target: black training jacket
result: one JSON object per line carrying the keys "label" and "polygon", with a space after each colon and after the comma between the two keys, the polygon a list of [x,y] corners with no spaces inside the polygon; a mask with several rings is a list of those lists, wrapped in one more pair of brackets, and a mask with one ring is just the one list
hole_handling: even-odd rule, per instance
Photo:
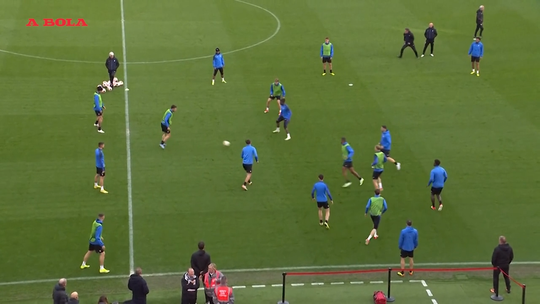
{"label": "black training jacket", "polygon": [[105,65],[109,71],[116,71],[120,65],[120,64],[116,57],[111,58],[109,57],[108,57],[105,63]]}
{"label": "black training jacket", "polygon": [[509,244],[501,244],[496,247],[495,248],[492,255],[492,265],[495,267],[508,267],[514,258],[513,251]]}
{"label": "black training jacket", "polygon": [[403,34],[404,38],[404,42],[408,44],[414,44],[414,36],[412,32],[408,32],[410,33],[405,33]]}
{"label": "black training jacket", "polygon": [[480,9],[478,9],[476,13],[476,23],[478,24],[482,24],[483,22],[483,11]]}
{"label": "black training jacket", "polygon": [[434,40],[437,36],[438,34],[436,29],[434,28],[430,28],[428,27],[425,31],[424,35],[427,40]]}
{"label": "black training jacket", "polygon": [[194,252],[191,257],[191,268],[193,268],[197,276],[205,274],[208,270],[208,266],[210,265],[211,261],[210,255],[205,251],[203,250],[199,250],[195,252]]}

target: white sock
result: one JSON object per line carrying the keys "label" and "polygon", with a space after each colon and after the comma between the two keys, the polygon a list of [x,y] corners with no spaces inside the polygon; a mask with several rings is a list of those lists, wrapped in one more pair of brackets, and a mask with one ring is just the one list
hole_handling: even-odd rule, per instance
{"label": "white sock", "polygon": [[223,80],[224,80],[224,77],[220,78]]}
{"label": "white sock", "polygon": [[368,240],[370,240],[372,237],[372,235],[370,234],[367,239]]}
{"label": "white sock", "polygon": [[104,269],[104,266],[102,265],[100,265],[100,269]]}
{"label": "white sock", "polygon": [[94,186],[98,186],[98,183],[94,183]]}
{"label": "white sock", "polygon": [[278,128],[277,126],[276,130],[280,130],[279,126]]}
{"label": "white sock", "polygon": [[380,189],[384,188],[382,187],[382,183],[379,183],[379,189]]}
{"label": "white sock", "polygon": [[475,71],[478,73],[479,73],[479,70]]}
{"label": "white sock", "polygon": [[82,264],[82,266],[85,266],[86,264],[87,263],[83,261]]}
{"label": "white sock", "polygon": [[378,237],[377,232],[377,230],[375,230],[374,236],[377,237]]}
{"label": "white sock", "polygon": [[104,188],[105,187],[101,186],[101,190],[104,190]]}
{"label": "white sock", "polygon": [[472,72],[475,72],[475,69],[472,69]]}

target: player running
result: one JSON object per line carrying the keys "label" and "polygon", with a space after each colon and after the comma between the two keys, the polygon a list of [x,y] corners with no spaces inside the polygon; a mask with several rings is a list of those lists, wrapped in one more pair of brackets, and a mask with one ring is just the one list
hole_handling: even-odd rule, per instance
{"label": "player running", "polygon": [[437,197],[439,204],[438,211],[442,211],[443,207],[442,197],[441,194],[448,177],[446,170],[440,166],[441,163],[439,159],[434,159],[434,167],[431,171],[430,175],[430,179],[427,186],[429,187],[431,184],[431,201],[432,205],[430,209],[435,210],[435,196]]}
{"label": "player running", "polygon": [[242,150],[241,155],[241,157],[243,161],[243,169],[244,169],[246,173],[246,177],[244,182],[242,186],[242,189],[246,191],[248,190],[247,186],[252,184],[251,177],[252,176],[253,158],[258,164],[259,160],[256,148],[251,145],[251,141],[248,139],[245,141],[246,145]]}
{"label": "player running", "polygon": [[386,125],[382,125],[384,126],[381,126],[381,133],[382,131],[381,139],[379,144],[383,147],[381,151],[383,152],[388,160],[396,165],[398,171],[401,167],[401,164],[399,163],[394,159],[390,157],[390,153],[391,145],[392,141],[390,131],[388,130]]}
{"label": "player running", "polygon": [[376,145],[375,148],[374,160],[372,164],[371,165],[373,169],[373,173],[372,177],[375,190],[377,190],[382,191],[383,189],[382,185],[382,181],[380,177],[382,174],[384,170],[384,164],[387,160],[387,158],[382,151],[383,147],[380,145]]}
{"label": "player running", "polygon": [[[103,142],[99,142],[98,147],[95,151],[96,171],[96,173],[94,181],[94,189],[100,189],[100,193],[106,194],[109,192],[104,189],[105,169],[105,163],[103,149],[105,145]],[[99,179],[99,183],[98,185],[98,181]]]}
{"label": "player running", "polygon": [[282,114],[281,113],[281,106],[280,104],[281,100],[285,98],[286,93],[283,85],[280,83],[278,78],[276,78],[274,82],[271,84],[270,89],[270,95],[267,101],[266,106],[264,113],[268,113],[269,111],[269,106],[271,101],[277,99],[278,106],[280,110],[278,115]]}
{"label": "player running", "polygon": [[103,274],[105,273],[109,273],[110,271],[104,268],[105,252],[105,246],[103,242],[103,238],[102,234],[103,230],[103,222],[105,218],[105,214],[99,214],[97,219],[93,222],[89,242],[89,246],[88,250],[83,259],[83,261],[80,267],[81,269],[85,269],[91,266],[86,264],[93,251],[99,254],[100,269],[99,272]]}
{"label": "player running", "polygon": [[374,190],[375,196],[371,197],[368,201],[365,210],[365,216],[369,214],[373,223],[373,228],[365,242],[366,245],[369,245],[371,238],[377,239],[378,237],[377,230],[379,226],[382,214],[384,214],[387,210],[387,203],[385,199],[380,196],[380,190]]}
{"label": "player running", "polygon": [[101,94],[106,92],[102,85],[98,85],[97,90],[94,94],[94,110],[97,118],[94,124],[94,126],[98,128],[96,132],[102,133],[106,133],[102,130],[101,126],[103,119],[103,110],[105,110],[106,109],[103,103]]}
{"label": "player running", "polygon": [[[319,221],[319,225],[323,226],[324,225],[326,229],[330,228],[328,223],[330,215],[330,209],[328,201],[329,198],[332,205],[333,203],[333,199],[328,187],[323,181],[324,177],[321,173],[318,177],[319,181],[315,183],[312,190],[311,195],[313,201],[317,201]],[[325,216],[323,222],[323,213],[322,209],[326,210],[325,211]],[[314,198],[316,194],[316,199]]]}
{"label": "player running", "polygon": [[281,110],[278,118],[276,121],[277,126],[276,130],[273,131],[273,133],[279,133],[280,131],[280,124],[283,120],[284,124],[284,128],[286,132],[287,136],[285,140],[287,141],[291,139],[291,137],[288,129],[288,125],[292,116],[292,112],[289,107],[285,104],[285,100],[283,97],[280,101]]}
{"label": "player running", "polygon": [[166,146],[166,142],[170,137],[171,135],[170,126],[172,122],[173,113],[176,111],[177,107],[176,105],[172,105],[165,113],[161,122],[161,128],[163,133],[162,138],[162,142],[161,140],[160,147],[164,150]]}
{"label": "player running", "polygon": [[362,185],[364,181],[364,179],[354,170],[353,165],[352,158],[354,154],[354,151],[347,141],[345,137],[341,137],[342,153],[342,157],[344,161],[343,164],[342,169],[342,173],[346,181],[344,185],[341,187],[348,187],[352,184],[348,178],[347,175],[347,170],[349,171],[355,176],[359,179],[359,184]]}

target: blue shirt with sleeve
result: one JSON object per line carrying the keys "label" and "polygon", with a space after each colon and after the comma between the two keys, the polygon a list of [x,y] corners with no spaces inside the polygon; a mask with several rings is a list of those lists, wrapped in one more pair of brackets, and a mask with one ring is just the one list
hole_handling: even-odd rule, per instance
{"label": "blue shirt with sleeve", "polygon": [[[367,203],[365,210],[365,214],[367,214],[368,213],[371,206],[371,198],[370,198]],[[387,203],[385,199],[383,197],[383,207],[382,214],[384,214],[387,210]],[[380,195],[375,195],[375,197],[380,197]]]}
{"label": "blue shirt with sleeve", "polygon": [[[281,89],[282,93],[281,97],[285,97],[286,93],[283,85],[280,83],[279,85]],[[270,96],[274,96],[274,85],[272,82],[270,89]]]}
{"label": "blue shirt with sleeve", "polygon": [[439,166],[436,166],[431,170],[430,177],[427,187],[428,186],[432,185],[432,187],[437,188],[443,188],[445,183],[447,180],[448,176],[446,171],[443,167]]}
{"label": "blue shirt with sleeve", "polygon": [[[374,156],[374,160],[372,164],[372,167],[374,167],[376,164],[377,166],[378,158],[376,154]],[[381,168],[382,169],[373,168],[374,173],[375,172],[382,172],[385,170]],[[387,162],[387,158],[386,155],[383,155],[383,163]]]}
{"label": "blue shirt with sleeve", "polygon": [[292,116],[292,112],[288,106],[287,104],[282,104],[281,107],[281,116],[286,120],[290,120]]}
{"label": "blue shirt with sleeve", "polygon": [[223,68],[225,64],[224,61],[223,55],[220,53],[216,53],[213,57],[213,67],[216,69]]}
{"label": "blue shirt with sleeve", "polygon": [[476,42],[476,41],[471,44],[468,54],[469,55],[473,57],[483,57],[484,53],[484,50],[482,42]]}
{"label": "blue shirt with sleeve", "polygon": [[253,163],[253,159],[255,159],[258,163],[258,156],[256,148],[254,147],[250,144],[247,144],[242,150],[241,156],[243,160],[243,164],[250,165],[254,164]]}
{"label": "blue shirt with sleeve", "polygon": [[103,151],[101,148],[97,148],[95,151],[95,155],[96,165],[97,168],[105,168],[105,163]]}
{"label": "blue shirt with sleeve", "polygon": [[311,197],[314,198],[316,193],[316,201],[320,203],[327,202],[327,195],[331,202],[333,199],[328,187],[323,181],[319,181],[314,184],[311,194]]}
{"label": "blue shirt with sleeve", "polygon": [[104,246],[104,242],[102,240],[102,227],[103,223],[101,220],[97,219],[96,222],[100,224],[102,224],[96,228],[95,235],[95,242],[90,242],[90,244],[95,245]]}
{"label": "blue shirt with sleeve", "polygon": [[161,124],[167,127],[170,127],[171,119],[172,115],[172,111],[167,111],[165,115],[163,120],[162,120]]}
{"label": "blue shirt with sleeve", "polygon": [[391,150],[391,135],[389,130],[385,130],[387,131],[382,132],[380,143],[383,146],[384,150]]}
{"label": "blue shirt with sleeve", "polygon": [[[320,53],[320,57],[327,57],[323,55],[324,53],[324,44],[327,44],[325,43],[327,42],[323,43],[323,45],[321,45]],[[334,57],[334,52],[333,43],[330,47],[330,56],[331,58]]]}
{"label": "blue shirt with sleeve", "polygon": [[[345,162],[352,162],[352,158],[353,158],[355,152],[354,151],[353,149],[350,145],[346,147],[347,153],[348,153]],[[344,146],[348,144],[346,141],[345,143],[341,144]]]}
{"label": "blue shirt with sleeve", "polygon": [[416,229],[411,226],[408,226],[402,230],[399,239],[399,249],[401,250],[408,251],[412,251],[416,249],[418,245],[418,233]]}
{"label": "blue shirt with sleeve", "polygon": [[103,104],[102,99],[99,93],[97,92],[95,93],[94,94],[94,111],[101,112],[103,111]]}

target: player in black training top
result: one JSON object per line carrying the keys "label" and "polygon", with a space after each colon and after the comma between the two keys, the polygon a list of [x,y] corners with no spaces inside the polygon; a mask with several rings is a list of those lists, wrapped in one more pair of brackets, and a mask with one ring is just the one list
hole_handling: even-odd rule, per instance
{"label": "player in black training top", "polygon": [[418,58],[418,53],[415,47],[414,42],[414,37],[413,33],[408,29],[410,28],[405,28],[405,32],[403,33],[404,39],[404,44],[401,49],[400,54],[398,57],[398,58],[402,58],[403,52],[407,47],[411,47],[414,52],[417,58]]}
{"label": "player in black training top", "polygon": [[[476,37],[482,37],[483,31],[484,30],[483,23],[483,15],[484,7],[482,4],[476,12],[476,28],[475,33],[473,37],[473,39],[476,39]],[[478,36],[477,34],[480,29],[480,35]]]}

